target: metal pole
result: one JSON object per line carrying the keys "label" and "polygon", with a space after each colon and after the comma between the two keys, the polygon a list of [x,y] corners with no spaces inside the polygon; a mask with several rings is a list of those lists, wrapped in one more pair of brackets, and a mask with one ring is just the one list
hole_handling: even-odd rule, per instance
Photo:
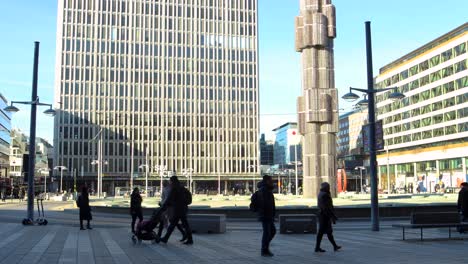
{"label": "metal pole", "polygon": [[368,116],[370,128],[369,142],[370,160],[370,170],[371,192],[371,213],[372,231],[379,231],[379,212],[378,197],[377,174],[376,166],[377,166],[376,156],[375,127],[375,96],[373,91],[374,89],[373,69],[372,54],[371,27],[370,21],[365,21],[366,36],[367,70],[368,100]]}
{"label": "metal pole", "polygon": [[360,169],[360,185],[361,193],[363,193],[363,177],[362,173],[363,169],[361,167]]}
{"label": "metal pole", "polygon": [[60,193],[63,193],[63,168],[60,168],[61,173],[60,188]]}
{"label": "metal pole", "polygon": [[386,150],[387,154],[387,193],[390,194],[390,173],[389,156],[389,152],[388,145]]}
{"label": "metal pole", "polygon": [[298,168],[297,151],[297,143],[295,146],[295,193],[297,197],[299,195],[298,190]]}
{"label": "metal pole", "polygon": [[[148,189],[148,177],[149,169],[147,165],[146,168],[146,173],[145,188],[145,192],[147,195]],[[147,196],[148,198],[148,195]]]}
{"label": "metal pole", "polygon": [[48,194],[47,193],[46,189],[47,190],[46,184],[47,178],[47,174],[45,174],[44,179],[45,177],[44,182],[44,195]]}
{"label": "metal pole", "polygon": [[288,168],[288,194],[292,193],[291,192],[291,173],[289,172],[291,172]]}
{"label": "metal pole", "polygon": [[36,101],[38,98],[37,93],[38,75],[39,53],[39,42],[35,41],[34,59],[33,74],[32,91],[32,95],[31,100],[33,103],[31,104],[30,123],[30,139],[29,146],[28,169],[28,195],[27,218],[33,221],[34,217],[34,181],[35,159],[35,147],[36,127],[36,123],[37,105]]}

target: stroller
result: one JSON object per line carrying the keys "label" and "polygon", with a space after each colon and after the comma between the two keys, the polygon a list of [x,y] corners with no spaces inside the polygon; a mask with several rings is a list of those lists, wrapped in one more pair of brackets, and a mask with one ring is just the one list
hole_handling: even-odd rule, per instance
{"label": "stroller", "polygon": [[136,244],[136,243],[140,244],[144,240],[148,241],[152,241],[152,243],[159,243],[160,241],[160,237],[153,230],[159,225],[157,224],[162,224],[161,221],[161,210],[159,209],[160,210],[155,210],[149,220],[139,222],[136,227],[135,234],[133,234],[131,238],[133,243]]}

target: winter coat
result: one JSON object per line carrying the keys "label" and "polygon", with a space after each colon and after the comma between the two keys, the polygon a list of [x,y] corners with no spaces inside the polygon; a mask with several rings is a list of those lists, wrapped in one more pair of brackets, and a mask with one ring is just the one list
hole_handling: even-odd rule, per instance
{"label": "winter coat", "polygon": [[188,205],[184,203],[183,194],[183,187],[179,185],[175,185],[170,188],[169,191],[168,195],[163,204],[162,209],[164,211],[170,208],[170,213],[172,217],[179,216],[183,216],[187,214],[188,212]]}
{"label": "winter coat", "polygon": [[81,195],[78,197],[77,204],[78,208],[79,206],[79,211],[80,219],[85,220],[92,220],[91,209],[89,205],[89,199],[88,195]]}
{"label": "winter coat", "polygon": [[262,181],[257,184],[258,189],[257,206],[257,210],[259,221],[272,221],[274,218],[276,214],[275,199],[273,194],[272,189],[267,186],[264,181]]}
{"label": "winter coat", "polygon": [[332,220],[333,222],[337,220],[337,218],[335,214],[333,203],[331,196],[330,190],[330,186],[327,182],[326,184],[322,184],[322,187],[318,196],[318,200],[317,201],[320,215],[328,218]]}
{"label": "winter coat", "polygon": [[135,192],[131,194],[130,209],[130,214],[137,214],[141,212],[142,212],[142,205],[141,207],[142,202],[142,198],[140,194]]}
{"label": "winter coat", "polygon": [[460,212],[462,212],[465,217],[468,217],[468,188],[464,187],[462,187],[459,193],[458,198],[457,207]]}

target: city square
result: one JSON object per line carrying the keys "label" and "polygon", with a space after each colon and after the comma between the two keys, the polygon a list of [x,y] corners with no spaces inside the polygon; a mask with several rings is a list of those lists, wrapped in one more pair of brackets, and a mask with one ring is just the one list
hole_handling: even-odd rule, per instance
{"label": "city square", "polygon": [[271,0],[78,0],[26,1],[0,2],[0,32],[6,39],[0,46],[0,263],[330,263],[463,263],[468,237],[468,28],[465,0],[450,0],[437,4],[425,1]]}

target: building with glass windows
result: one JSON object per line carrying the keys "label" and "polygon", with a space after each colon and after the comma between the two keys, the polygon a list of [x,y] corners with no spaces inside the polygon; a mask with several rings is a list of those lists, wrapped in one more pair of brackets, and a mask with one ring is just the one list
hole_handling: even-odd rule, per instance
{"label": "building with glass windows", "polygon": [[[302,154],[301,137],[298,132],[297,122],[288,122],[274,129],[273,132],[275,132],[275,138],[273,156],[274,164],[281,166],[294,163],[297,157],[297,161],[302,161]],[[297,155],[295,154],[297,150]]]}
{"label": "building with glass windows", "polygon": [[381,88],[392,87],[398,87],[398,91],[407,95],[404,99],[394,102],[388,99],[390,91],[377,96],[378,119],[383,120],[385,148],[378,156],[380,188],[385,189],[405,190],[410,192],[421,191],[433,192],[442,191],[448,187],[456,187],[459,183],[467,180],[468,148],[468,77],[467,60],[468,22],[461,26],[391,63],[380,69],[380,74],[376,79],[377,87]]}
{"label": "building with glass windows", "polygon": [[11,114],[3,109],[8,106],[8,102],[6,98],[0,93],[0,178],[5,178],[8,176],[10,156],[10,149],[11,139],[10,135],[11,127]]}
{"label": "building with glass windows", "polygon": [[80,174],[78,185],[83,178],[95,189],[98,170],[93,161],[98,159],[98,141],[102,139],[103,191],[112,194],[116,186],[128,186],[131,174],[134,178],[134,185],[144,185],[144,171],[138,168],[148,164],[151,187],[159,184],[160,171],[155,171],[155,166],[165,166],[166,170],[181,175],[183,170],[192,169],[197,189],[216,190],[220,181],[223,190],[258,175],[259,156],[258,123],[258,75],[257,0],[162,0],[156,1],[138,0],[134,1],[118,0],[58,0],[58,13],[56,77],[55,83],[57,107],[62,111],[56,116],[55,147],[55,165],[64,165]]}

